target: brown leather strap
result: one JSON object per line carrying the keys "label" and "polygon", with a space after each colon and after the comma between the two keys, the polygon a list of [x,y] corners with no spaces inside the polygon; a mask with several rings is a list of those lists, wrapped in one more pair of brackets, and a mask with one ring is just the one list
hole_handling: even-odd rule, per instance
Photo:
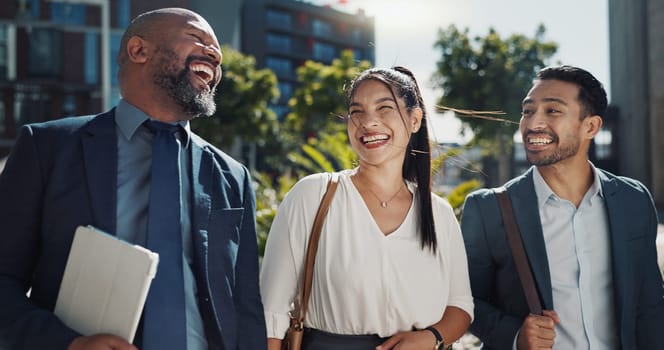
{"label": "brown leather strap", "polygon": [[510,198],[505,187],[494,188],[494,190],[500,206],[507,236],[507,238],[521,283],[526,297],[531,314],[542,315],[542,308],[538,292],[537,291],[529,262],[526,255],[518,225],[515,220]]}
{"label": "brown leather strap", "polygon": [[326,191],[321,201],[312,227],[306,254],[302,283],[300,305],[298,319],[302,326],[307,310],[309,297],[311,292],[315,259],[317,251],[323,224],[328,212],[329,206],[332,200],[338,184],[338,173],[332,173],[327,185]]}

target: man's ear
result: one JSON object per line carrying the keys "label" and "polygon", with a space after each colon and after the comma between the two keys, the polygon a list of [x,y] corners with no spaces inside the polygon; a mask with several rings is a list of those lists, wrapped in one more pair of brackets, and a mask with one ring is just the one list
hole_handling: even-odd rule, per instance
{"label": "man's ear", "polygon": [[127,42],[126,50],[129,61],[136,63],[145,63],[147,60],[150,53],[150,47],[149,43],[142,38],[137,36],[132,36]]}
{"label": "man's ear", "polygon": [[595,137],[596,134],[600,131],[603,124],[603,121],[601,117],[597,115],[593,115],[586,117],[583,121],[583,131],[587,139],[591,139]]}
{"label": "man's ear", "polygon": [[423,116],[423,111],[421,108],[417,107],[417,108],[412,109],[410,113],[411,124],[411,128],[412,128],[411,132],[414,133],[418,132],[420,127],[421,127],[421,123]]}

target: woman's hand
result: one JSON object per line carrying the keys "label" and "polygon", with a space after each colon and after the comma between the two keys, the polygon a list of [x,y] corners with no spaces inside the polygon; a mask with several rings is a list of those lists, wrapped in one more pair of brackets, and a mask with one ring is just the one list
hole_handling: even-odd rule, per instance
{"label": "woman's hand", "polygon": [[394,335],[382,344],[375,349],[377,350],[431,350],[436,343],[436,339],[432,332],[425,330],[418,331],[412,331],[400,332]]}

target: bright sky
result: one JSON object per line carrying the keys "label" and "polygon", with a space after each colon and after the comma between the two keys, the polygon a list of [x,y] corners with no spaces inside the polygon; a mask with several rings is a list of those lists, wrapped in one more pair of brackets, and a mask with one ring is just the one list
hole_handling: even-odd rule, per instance
{"label": "bright sky", "polygon": [[470,34],[484,36],[492,26],[503,39],[514,33],[522,34],[532,37],[541,22],[546,28],[545,39],[555,41],[560,46],[552,62],[579,66],[591,72],[610,90],[608,44],[608,0],[558,0],[554,1],[520,0],[345,0],[315,0],[311,3],[322,5],[329,4],[335,8],[355,13],[357,8],[362,8],[368,16],[375,16],[376,42],[376,66],[402,65],[410,68],[415,74],[423,90],[423,95],[433,126],[433,136],[440,142],[463,142],[467,140],[459,135],[461,124],[454,116],[435,114],[434,104],[440,94],[431,87],[430,78],[435,70],[435,64],[441,54],[433,48],[439,29],[454,24],[460,29],[469,28]]}

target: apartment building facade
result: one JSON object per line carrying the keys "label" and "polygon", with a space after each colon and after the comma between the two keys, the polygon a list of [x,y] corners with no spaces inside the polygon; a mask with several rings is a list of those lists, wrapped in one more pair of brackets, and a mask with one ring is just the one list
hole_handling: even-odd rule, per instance
{"label": "apartment building facade", "polygon": [[308,60],[329,64],[345,50],[351,50],[356,60],[367,60],[375,64],[375,42],[374,19],[365,15],[362,11],[354,14],[343,12],[324,6],[317,6],[306,2],[289,0],[245,0],[242,10],[241,39],[241,52],[255,56],[258,66],[271,69],[277,75],[281,98],[272,108],[282,118],[288,110],[287,104],[297,86],[296,69]]}

